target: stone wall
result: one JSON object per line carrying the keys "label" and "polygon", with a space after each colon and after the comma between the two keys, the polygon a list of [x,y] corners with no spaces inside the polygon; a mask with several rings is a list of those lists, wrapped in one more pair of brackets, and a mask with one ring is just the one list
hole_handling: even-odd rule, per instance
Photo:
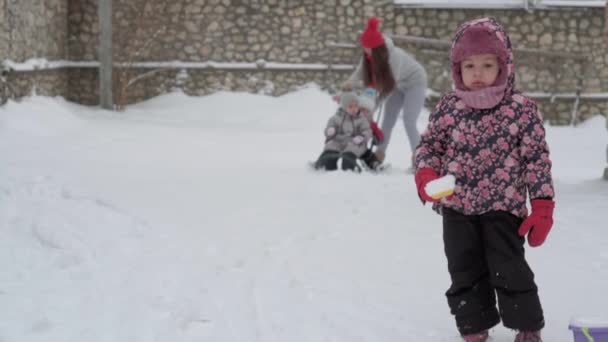
{"label": "stone wall", "polygon": [[[0,0],[0,61],[7,59],[17,62],[21,62],[31,58],[46,58],[50,60],[67,59],[67,4],[65,0]],[[65,84],[65,70],[48,71],[11,74],[8,81],[13,80],[12,88],[16,96],[30,95],[34,89],[38,94],[55,95],[64,95],[66,91]]]}
{"label": "stone wall", "polygon": [[9,74],[8,80],[11,88],[10,89],[11,97],[18,97],[35,95],[50,96],[65,96],[67,94],[69,73],[64,69],[48,69],[44,70],[23,72],[14,72]]}
{"label": "stone wall", "polygon": [[44,57],[50,60],[59,59],[65,59],[66,55],[67,33],[67,3],[63,0],[47,0],[43,1],[33,0],[1,0],[2,7],[0,16],[3,16],[3,36],[9,36],[8,48],[2,53],[9,58],[15,60],[24,60],[29,58]]}
{"label": "stone wall", "polygon": [[7,0],[0,0],[0,56],[9,56],[10,46],[11,43],[10,38],[8,17],[7,8]]}
{"label": "stone wall", "polygon": [[[449,42],[458,25],[465,20],[490,15],[497,17],[506,26],[516,47],[568,52],[589,57],[590,63],[517,52],[516,58],[519,86],[522,91],[538,93],[575,93],[578,74],[587,73],[581,91],[585,93],[608,92],[608,51],[602,40],[604,11],[599,8],[567,8],[527,11],[521,10],[460,10],[418,9],[395,7],[391,3],[368,0],[175,0],[114,0],[114,60],[125,63],[158,61],[253,63],[262,60],[269,62],[299,64],[352,64],[360,54],[360,50],[328,47],[329,42],[355,43],[368,15],[378,15],[383,19],[382,29],[398,36],[416,36]],[[0,52],[18,61],[38,56],[54,59],[67,59],[75,61],[96,61],[99,29],[97,18],[97,0],[0,0],[0,17],[6,18],[8,13],[20,13],[11,20],[1,20],[0,42],[10,42],[0,45]],[[179,88],[191,95],[202,95],[221,90],[262,92],[279,95],[313,81],[332,91],[351,72],[332,70],[278,70],[252,67],[248,69],[208,68],[195,67],[186,70],[171,68],[154,73],[128,88],[128,102],[133,102]],[[397,44],[414,54],[425,66],[430,76],[430,87],[438,93],[450,88],[450,79],[447,71],[447,48],[396,39]],[[82,69],[70,68],[63,71],[69,73],[53,89],[60,91],[67,83],[67,88],[58,93],[73,101],[96,105],[98,98],[96,69]],[[574,99],[570,98],[538,99],[546,116],[557,122],[569,122]],[[608,99],[582,101],[579,113],[584,118],[594,114],[608,112]],[[132,76],[153,70],[133,68]],[[436,98],[430,97],[428,106],[432,106]]]}
{"label": "stone wall", "polygon": [[97,68],[70,68],[67,79],[67,90],[65,97],[67,100],[87,105],[99,105],[99,74]]}
{"label": "stone wall", "polygon": [[129,95],[133,100],[138,101],[160,94],[176,90],[180,90],[190,95],[204,95],[219,91],[226,91],[249,92],[272,95],[281,95],[296,90],[302,86],[312,82],[320,85],[329,84],[334,84],[343,80],[342,75],[330,74],[324,71],[318,71],[302,70],[298,71],[286,70],[281,71],[273,70],[242,70],[227,72],[219,72],[215,70],[193,69],[168,69],[160,72],[142,82],[136,83],[129,91]]}
{"label": "stone wall", "polygon": [[[362,18],[375,12],[374,1],[366,0],[298,0],[181,0],[169,2],[162,0],[114,0],[114,37],[118,48],[117,57],[126,57],[133,46],[141,46],[155,36],[148,48],[143,49],[138,59],[148,61],[164,61],[168,60],[249,62],[261,59],[278,62],[295,63],[316,63],[327,55],[326,42],[346,37],[354,40],[356,31],[361,29]],[[71,8],[79,13],[70,14],[70,26],[75,26],[74,32],[82,32],[89,28],[90,32],[73,36],[73,50],[88,60],[95,60],[97,40],[90,34],[97,34],[96,0],[83,0]]]}
{"label": "stone wall", "polygon": [[[351,64],[354,59],[350,51],[333,51],[326,46],[328,41],[354,41],[366,17],[375,13],[383,13],[383,8],[375,8],[372,1],[331,0],[327,1],[307,0],[300,1],[270,0],[185,0],[169,3],[163,0],[114,0],[114,61],[130,63],[135,62],[163,61],[202,62],[212,61],[233,63],[265,60],[270,62],[299,64],[326,63],[330,57],[337,62],[342,62],[333,54],[342,55]],[[193,69],[186,71],[193,79],[182,89],[189,94],[208,94],[219,90],[252,91],[257,92],[261,89],[274,95],[282,94],[313,81],[334,85],[345,76],[317,71],[287,70],[275,71],[254,69],[248,70],[210,69],[206,70]],[[96,14],[97,0],[84,0],[70,2],[69,26],[70,30],[70,55],[73,60],[96,61],[98,25]],[[172,83],[179,69],[160,71],[152,77],[143,79],[128,89],[128,101],[132,102],[176,88]],[[85,103],[96,103],[89,94],[83,94],[84,98],[75,100]],[[133,69],[134,74],[149,72],[149,69]]]}
{"label": "stone wall", "polygon": [[99,43],[99,27],[97,6],[98,0],[67,0],[68,8],[67,22],[68,32],[68,55],[70,60],[79,61],[97,61],[97,47]]}
{"label": "stone wall", "polygon": [[[486,16],[496,17],[506,28],[517,51],[515,58],[517,77],[517,85],[521,91],[533,93],[576,93],[578,84],[577,80],[582,74],[582,93],[608,93],[608,50],[603,40],[604,20],[604,10],[600,8],[579,8],[539,9],[529,12],[522,10],[460,10],[395,8],[390,18],[392,31],[397,35],[410,35],[442,40],[450,41],[454,32],[463,21]],[[449,89],[450,84],[447,59],[447,50],[423,45],[405,43],[401,45],[422,60],[429,74],[431,88],[441,92]],[[556,122],[569,123],[574,102],[574,98],[559,98],[551,100],[545,96],[540,96],[537,100],[540,104],[545,116]],[[608,99],[583,100],[579,110],[581,119],[600,113],[608,113]],[[566,58],[537,55],[524,49],[536,49],[548,51],[571,53],[589,58],[583,61]],[[438,63],[441,59],[445,63]]]}

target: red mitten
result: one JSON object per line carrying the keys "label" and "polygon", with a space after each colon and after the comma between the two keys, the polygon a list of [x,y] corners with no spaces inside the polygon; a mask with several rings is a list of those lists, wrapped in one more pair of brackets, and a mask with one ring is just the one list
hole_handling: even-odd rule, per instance
{"label": "red mitten", "polygon": [[553,224],[553,212],[555,204],[553,200],[547,199],[536,199],[531,201],[532,210],[530,215],[524,220],[519,229],[518,232],[520,236],[528,236],[528,244],[534,248],[543,244]]}
{"label": "red mitten", "polygon": [[378,143],[382,143],[382,142],[384,139],[384,134],[382,130],[381,130],[376,122],[372,121],[370,124],[373,134],[373,135]]}
{"label": "red mitten", "polygon": [[434,199],[427,194],[425,190],[425,186],[430,182],[434,180],[439,178],[439,175],[433,169],[426,167],[428,168],[423,168],[417,171],[415,177],[415,181],[417,189],[419,196],[423,202],[439,202],[441,199]]}

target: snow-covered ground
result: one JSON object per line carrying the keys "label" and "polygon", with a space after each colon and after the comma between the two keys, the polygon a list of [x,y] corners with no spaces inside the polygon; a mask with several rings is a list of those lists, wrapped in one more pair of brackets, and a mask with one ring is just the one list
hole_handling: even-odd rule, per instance
{"label": "snow-covered ground", "polygon": [[[336,107],[329,96],[313,86],[278,98],[238,93],[220,93],[205,97],[190,97],[180,94],[162,96],[115,113],[70,104],[58,98],[33,97],[0,108],[0,342],[55,341],[124,342],[179,341],[246,342],[345,342],[460,341],[443,294],[449,284],[442,244],[440,217],[418,201],[412,175],[404,172],[411,158],[402,127],[397,127],[388,156],[394,167],[386,174],[316,173],[306,166],[320,152],[323,126]],[[608,182],[601,181],[607,138],[604,117],[596,117],[577,127],[547,127],[557,190],[556,224],[545,245],[527,252],[535,272],[546,314],[545,340],[549,342],[573,341],[567,325],[573,316],[608,317]],[[495,342],[512,341],[514,333],[499,326],[491,332]],[[423,130],[428,114],[421,117],[419,125]]]}

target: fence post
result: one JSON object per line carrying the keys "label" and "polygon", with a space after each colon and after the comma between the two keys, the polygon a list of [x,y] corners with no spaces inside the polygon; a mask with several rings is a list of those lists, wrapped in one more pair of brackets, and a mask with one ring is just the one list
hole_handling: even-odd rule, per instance
{"label": "fence post", "polygon": [[100,104],[102,108],[111,110],[113,109],[112,78],[113,69],[112,28],[112,0],[99,0],[98,6],[98,12],[100,27],[100,40],[98,53],[100,62],[99,69],[99,84]]}
{"label": "fence post", "polygon": [[[606,146],[606,167],[605,167],[603,176],[604,180],[608,181],[608,143]],[[608,115],[607,113],[606,120],[606,128],[608,132]]]}

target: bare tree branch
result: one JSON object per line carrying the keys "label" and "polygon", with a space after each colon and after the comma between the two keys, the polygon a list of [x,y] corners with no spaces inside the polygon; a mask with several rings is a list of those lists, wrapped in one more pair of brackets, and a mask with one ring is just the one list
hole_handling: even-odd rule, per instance
{"label": "bare tree branch", "polygon": [[[116,74],[114,87],[115,99],[117,109],[123,109],[128,100],[128,88],[137,82],[160,71],[161,70],[155,70],[134,76],[136,70],[132,67],[141,57],[148,50],[158,41],[158,37],[166,30],[165,18],[166,8],[170,2],[167,0],[129,0],[123,10],[132,12],[134,14],[126,16],[134,19],[129,21],[128,27],[124,27],[118,24],[115,26],[119,28],[117,34],[117,38],[115,42],[115,62]],[[161,26],[148,37],[146,34],[152,30]]]}

